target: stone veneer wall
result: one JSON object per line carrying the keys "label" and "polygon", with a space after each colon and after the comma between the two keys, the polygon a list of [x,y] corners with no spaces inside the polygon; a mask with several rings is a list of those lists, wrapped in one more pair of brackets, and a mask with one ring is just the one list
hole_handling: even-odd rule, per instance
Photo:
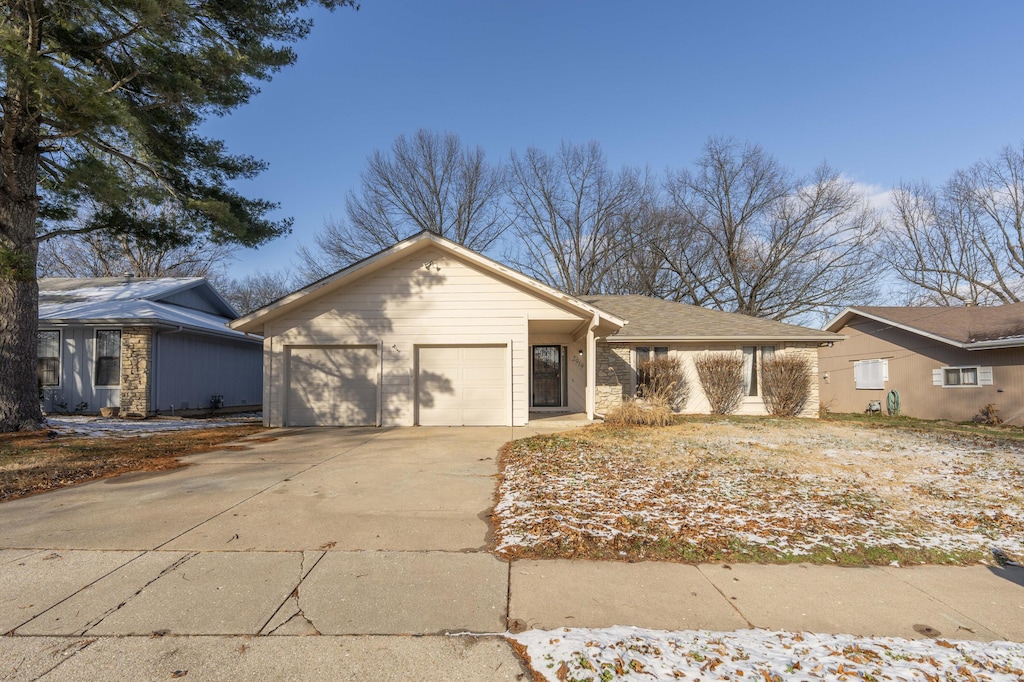
{"label": "stone veneer wall", "polygon": [[623,399],[632,394],[633,372],[630,362],[630,347],[622,344],[612,345],[598,341],[596,349],[597,356],[596,411],[600,414],[604,414],[609,410],[622,404]]}
{"label": "stone veneer wall", "polygon": [[818,418],[820,414],[820,398],[819,387],[820,379],[818,363],[818,348],[817,344],[803,346],[791,345],[781,351],[787,355],[795,355],[806,357],[811,364],[811,374],[812,378],[810,395],[801,412],[798,416],[805,418]]}
{"label": "stone veneer wall", "polygon": [[152,412],[151,395],[152,357],[152,344],[153,338],[152,329],[148,327],[124,327],[122,331],[121,346],[121,371],[120,412],[121,416],[147,416]]}

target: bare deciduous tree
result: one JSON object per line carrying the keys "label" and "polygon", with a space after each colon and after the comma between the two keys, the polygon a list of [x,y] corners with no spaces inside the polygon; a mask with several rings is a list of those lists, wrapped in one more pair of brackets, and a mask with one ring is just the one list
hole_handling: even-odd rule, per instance
{"label": "bare deciduous tree", "polygon": [[509,257],[517,267],[540,280],[573,295],[597,294],[611,289],[613,276],[628,243],[627,237],[634,232],[650,202],[651,187],[648,175],[639,169],[625,168],[617,172],[610,170],[598,142],[582,145],[562,144],[558,154],[550,155],[532,146],[522,157],[512,152],[509,170],[509,195],[516,212],[515,231],[518,249]]}
{"label": "bare deciduous tree", "polygon": [[113,235],[105,232],[90,232],[74,235],[61,236],[40,243],[37,269],[40,277],[115,277],[129,274],[139,277],[210,277],[219,274],[233,256],[234,248],[227,245],[213,244],[203,239],[185,246],[174,247],[153,244],[126,234]]}
{"label": "bare deciduous tree", "polygon": [[894,208],[890,229],[879,253],[914,290],[916,302],[946,305],[1020,302],[1024,296],[1024,149],[1007,146],[995,159],[981,161],[965,171],[958,171],[938,191],[923,183],[901,185],[894,193]]}
{"label": "bare deciduous tree", "polygon": [[241,315],[245,315],[274,301],[290,293],[294,289],[289,274],[282,270],[266,272],[257,272],[238,278],[218,278],[214,283],[218,290],[232,305]]}
{"label": "bare deciduous tree", "polygon": [[827,316],[847,305],[872,300],[876,275],[870,246],[878,233],[880,223],[855,185],[824,164],[807,178],[796,177],[757,145],[742,145],[732,140],[710,139],[692,171],[680,171],[666,183],[676,226],[650,244],[663,255],[667,268],[675,275],[677,288],[672,297],[687,302],[750,315],[781,320],[813,314]]}
{"label": "bare deciduous tree", "polygon": [[396,138],[389,153],[378,151],[371,156],[361,176],[360,193],[349,193],[346,204],[347,220],[330,220],[315,238],[313,247],[300,247],[300,274],[308,280],[318,279],[423,230],[431,231],[479,252],[485,252],[506,229],[508,221],[501,205],[503,170],[487,162],[483,148],[464,146],[456,133],[443,133],[420,129],[409,139],[404,134]]}

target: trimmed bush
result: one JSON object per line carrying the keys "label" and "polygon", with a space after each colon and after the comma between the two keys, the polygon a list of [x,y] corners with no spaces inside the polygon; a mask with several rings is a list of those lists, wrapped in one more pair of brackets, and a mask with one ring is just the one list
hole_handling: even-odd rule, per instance
{"label": "trimmed bush", "polygon": [[638,367],[638,374],[637,397],[656,402],[663,402],[674,411],[681,409],[685,406],[689,398],[689,386],[680,359],[676,357],[661,356],[640,363]]}
{"label": "trimmed bush", "polygon": [[674,412],[665,400],[659,400],[639,398],[626,398],[620,406],[612,409],[605,415],[605,423],[620,425],[624,424],[650,426],[666,426],[673,423]]}
{"label": "trimmed bush", "polygon": [[730,414],[738,408],[743,398],[744,390],[743,370],[744,364],[743,357],[735,353],[721,352],[704,352],[695,357],[694,362],[701,385],[708,400],[713,414]]}
{"label": "trimmed bush", "polygon": [[761,370],[761,383],[763,396],[766,408],[771,415],[782,417],[795,417],[802,411],[811,394],[812,374],[812,365],[810,360],[803,355],[787,354],[776,354],[771,357],[763,359]]}

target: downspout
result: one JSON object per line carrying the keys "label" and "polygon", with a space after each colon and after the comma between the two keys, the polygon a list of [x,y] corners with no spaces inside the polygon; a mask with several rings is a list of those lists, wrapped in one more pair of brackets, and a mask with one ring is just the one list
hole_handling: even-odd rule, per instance
{"label": "downspout", "polygon": [[[151,402],[154,412],[158,413],[160,408],[157,400],[159,393],[158,389],[159,375],[158,351],[159,345],[158,340],[160,336],[168,335],[178,333],[183,331],[183,326],[179,325],[176,329],[162,332],[156,330],[153,335],[153,346],[151,350],[152,357],[150,370],[152,378],[151,387]],[[173,405],[171,408],[173,414]]]}
{"label": "downspout", "polygon": [[598,326],[600,321],[599,316],[595,313],[588,328],[586,338],[587,373],[586,411],[587,421],[593,421],[596,411],[596,392],[597,370],[596,341],[595,330]]}

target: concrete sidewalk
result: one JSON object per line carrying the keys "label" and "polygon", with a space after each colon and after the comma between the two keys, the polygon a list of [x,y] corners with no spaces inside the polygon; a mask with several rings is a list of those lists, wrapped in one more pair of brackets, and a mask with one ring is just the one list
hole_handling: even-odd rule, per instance
{"label": "concrete sidewalk", "polygon": [[501,561],[487,551],[497,449],[510,437],[509,429],[292,430],[273,442],[250,441],[246,449],[189,457],[194,466],[174,471],[121,477],[0,505],[0,635],[0,679],[169,678],[187,673],[189,679],[394,679],[483,680],[524,679],[525,671],[501,635],[508,629],[631,625],[662,629],[734,630],[752,627],[829,633],[1024,641],[1024,569],[983,567],[845,568],[826,566],[699,565],[570,561]]}
{"label": "concrete sidewalk", "polygon": [[218,636],[499,634],[511,629],[630,625],[660,629],[729,630],[755,628],[864,635],[1024,641],[1024,569],[984,567],[847,568],[805,565],[701,565],[572,561],[520,561],[509,564],[483,552],[316,551],[312,552],[32,551],[3,550],[0,555],[0,632],[16,636]]}

